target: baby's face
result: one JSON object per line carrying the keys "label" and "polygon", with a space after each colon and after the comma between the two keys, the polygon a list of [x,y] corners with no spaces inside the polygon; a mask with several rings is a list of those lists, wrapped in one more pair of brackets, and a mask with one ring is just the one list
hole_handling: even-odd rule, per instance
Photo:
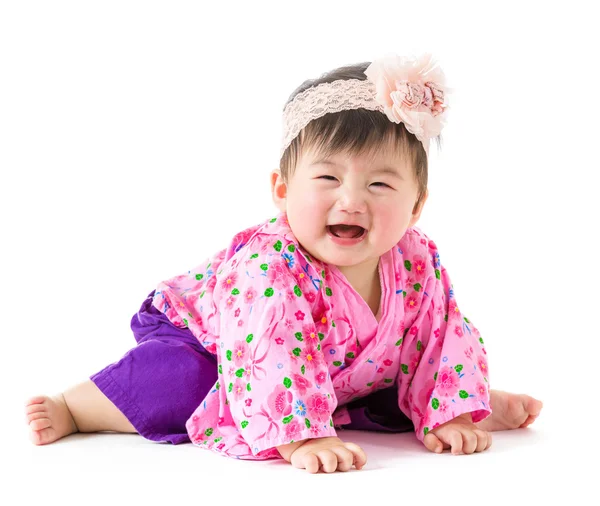
{"label": "baby's face", "polygon": [[[413,168],[408,162],[392,152],[379,152],[375,155],[349,156],[341,153],[324,159],[310,150],[301,156],[295,171],[288,185],[284,187],[274,188],[274,197],[280,210],[286,212],[290,226],[299,243],[314,257],[324,262],[338,266],[343,273],[349,267],[369,269],[376,265],[380,256],[391,249],[402,237],[408,228],[414,225],[419,217],[422,206],[412,214],[418,195],[418,185]],[[342,244],[333,237],[329,225],[354,223],[366,229],[362,240],[353,244]],[[384,168],[391,168],[390,172],[380,171]]]}

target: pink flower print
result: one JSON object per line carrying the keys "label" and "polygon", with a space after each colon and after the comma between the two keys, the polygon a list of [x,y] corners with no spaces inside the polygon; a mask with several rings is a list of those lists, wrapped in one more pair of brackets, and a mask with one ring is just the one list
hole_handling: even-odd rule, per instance
{"label": "pink flower print", "polygon": [[217,281],[216,278],[217,277],[213,275],[208,281],[207,283],[206,290],[210,292],[213,291]]}
{"label": "pink flower print", "polygon": [[313,387],[312,383],[303,376],[299,375],[300,374],[292,373],[292,379],[293,383],[298,391],[300,395],[305,396],[307,389]]}
{"label": "pink flower print", "polygon": [[317,331],[314,323],[310,323],[302,326],[302,335],[306,343],[311,343],[318,344],[319,341]]}
{"label": "pink flower print", "polygon": [[249,398],[245,400],[245,404],[247,407],[251,406],[252,402],[252,400],[253,399]]}
{"label": "pink flower print", "polygon": [[329,404],[326,395],[319,393],[315,393],[310,396],[307,402],[307,406],[308,416],[310,420],[314,420],[320,422],[324,422],[328,420],[330,415],[329,410]]}
{"label": "pink flower print", "polygon": [[413,259],[412,268],[414,272],[416,278],[420,280],[425,276],[426,272],[426,266],[424,258],[420,255],[415,255]]}
{"label": "pink flower print", "polygon": [[239,322],[237,323],[238,327],[240,327],[244,325],[244,321],[241,319],[237,321]]}
{"label": "pink flower print", "polygon": [[239,315],[241,311],[242,310],[238,307],[235,312],[234,314],[236,318],[240,316]]}
{"label": "pink flower print", "polygon": [[229,273],[230,274],[222,279],[221,283],[221,287],[226,293],[230,293],[233,289],[237,280],[238,275],[236,271]]}
{"label": "pink flower print", "polygon": [[440,329],[438,327],[436,330],[435,328],[434,334],[436,338],[439,338],[440,333]]}
{"label": "pink flower print", "polygon": [[281,337],[277,337],[275,340],[275,341],[278,345],[282,345],[284,342],[284,341]]}
{"label": "pink flower print", "polygon": [[304,295],[306,299],[309,303],[313,303],[315,301],[316,297],[314,293],[312,292],[308,292],[304,294]]}
{"label": "pink flower print", "polygon": [[430,240],[429,239],[428,244],[429,248],[433,250],[437,250],[437,247],[434,241]]}
{"label": "pink flower print", "polygon": [[484,375],[485,377],[488,373],[488,367],[486,359],[484,357],[480,356],[478,359],[478,365],[480,369]]}
{"label": "pink flower print", "polygon": [[410,330],[410,334],[414,336],[417,335],[418,331],[419,330],[417,326],[412,326]]}
{"label": "pink flower print", "polygon": [[384,360],[383,364],[388,367],[392,365],[393,361],[389,359],[385,359],[387,360]]}
{"label": "pink flower print", "polygon": [[401,321],[398,327],[398,335],[401,336],[403,335],[405,328],[404,324],[404,320],[401,320]]}
{"label": "pink flower print", "polygon": [[269,266],[267,272],[267,278],[269,282],[273,287],[278,288],[284,288],[286,285],[286,280],[289,270],[285,261],[280,260],[272,262]]}
{"label": "pink flower print", "polygon": [[433,392],[435,387],[435,381],[432,379],[428,379],[425,383],[423,387],[420,391],[418,397],[420,403],[422,407],[428,406]]}
{"label": "pink flower print", "polygon": [[249,349],[248,345],[245,340],[236,340],[234,343],[234,347],[232,356],[235,366],[240,367],[249,357]]}
{"label": "pink flower print", "polygon": [[448,366],[444,366],[438,373],[437,382],[436,388],[440,395],[447,397],[454,396],[459,388],[459,380],[458,375],[454,369]]}
{"label": "pink flower print", "polygon": [[441,401],[439,406],[438,408],[438,412],[443,415],[447,412],[449,406],[447,402],[445,401]]}
{"label": "pink flower print", "polygon": [[382,367],[381,367],[377,369],[377,373],[381,373],[384,372],[384,368]]}
{"label": "pink flower print", "polygon": [[293,274],[299,287],[303,292],[308,289],[309,289],[311,285],[310,278],[300,269],[296,269]]}
{"label": "pink flower print", "polygon": [[469,347],[469,349],[465,349],[464,352],[466,357],[470,359],[472,359],[473,349],[472,347]]}
{"label": "pink flower print", "polygon": [[316,318],[315,319],[315,324],[317,328],[317,332],[326,333],[329,327],[329,320],[328,320],[326,312],[322,312],[320,316]]}
{"label": "pink flower print", "polygon": [[245,395],[247,382],[245,381],[241,378],[236,378],[236,379],[233,386],[233,390],[234,400],[238,401],[242,399]]}
{"label": "pink flower print", "polygon": [[226,300],[226,309],[230,310],[231,309],[232,309],[235,303],[235,300],[233,296],[229,296]]}
{"label": "pink flower print", "polygon": [[249,288],[244,292],[243,299],[246,304],[250,304],[254,302],[258,293],[253,288]]}
{"label": "pink flower print", "polygon": [[323,360],[323,356],[322,352],[318,350],[314,344],[308,343],[302,352],[301,355],[307,369],[312,370],[319,366]]}
{"label": "pink flower print", "polygon": [[460,338],[463,337],[463,332],[461,327],[457,325],[455,325],[454,331],[456,335]]}
{"label": "pink flower print", "polygon": [[305,314],[300,310],[298,310],[295,314],[296,319],[302,321],[304,320]]}
{"label": "pink flower print", "polygon": [[224,417],[219,417],[218,420],[218,425],[222,425],[224,421]]}
{"label": "pink flower print", "polygon": [[480,400],[486,400],[487,398],[487,390],[486,385],[480,382],[478,382],[475,389],[478,396]]}
{"label": "pink flower print", "polygon": [[286,292],[286,298],[287,302],[291,302],[295,300],[297,296],[295,294],[292,289],[288,289]]}
{"label": "pink flower print", "polygon": [[416,292],[414,292],[405,298],[405,306],[407,311],[416,311],[419,307],[419,299],[416,294]]}
{"label": "pink flower print", "polygon": [[209,353],[216,354],[216,345],[215,343],[211,343],[211,344],[205,346],[205,348]]}
{"label": "pink flower print", "polygon": [[231,364],[228,370],[228,373],[230,377],[234,376],[236,368],[232,365]]}
{"label": "pink flower print", "polygon": [[396,267],[396,271],[395,278],[396,283],[399,283],[401,281],[400,266],[397,265]]}
{"label": "pink flower print", "polygon": [[319,385],[321,385],[325,383],[326,379],[327,376],[325,371],[320,371],[315,377],[315,382]]}
{"label": "pink flower print", "polygon": [[274,389],[267,399],[267,403],[271,416],[275,420],[279,420],[291,413],[292,409],[292,402],[293,398],[292,394],[284,385],[280,383]]}
{"label": "pink flower print", "polygon": [[460,310],[458,309],[456,300],[454,298],[449,301],[448,312],[448,317],[449,319],[453,317],[459,317],[460,319],[461,313],[460,315]]}
{"label": "pink flower print", "polygon": [[284,327],[285,325],[286,329],[291,330],[293,328],[293,324],[291,320],[288,318],[286,318],[284,322]]}
{"label": "pink flower print", "polygon": [[418,366],[420,362],[421,357],[421,353],[419,352],[415,352],[411,357],[409,361],[409,371],[414,372]]}
{"label": "pink flower print", "polygon": [[420,242],[421,244],[426,245],[427,243],[426,239],[422,238],[421,237]]}
{"label": "pink flower print", "polygon": [[293,419],[292,421],[285,426],[285,435],[286,439],[293,440],[297,440],[301,437],[301,433],[303,428],[300,424],[297,419]]}

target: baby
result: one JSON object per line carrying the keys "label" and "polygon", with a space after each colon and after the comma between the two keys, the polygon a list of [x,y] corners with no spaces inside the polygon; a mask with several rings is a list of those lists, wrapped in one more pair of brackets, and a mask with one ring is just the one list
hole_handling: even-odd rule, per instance
{"label": "baby", "polygon": [[279,214],[236,235],[229,245],[190,271],[162,282],[148,296],[130,323],[138,344],[116,362],[60,395],[32,397],[25,405],[33,443],[44,445],[75,432],[111,431],[137,433],[152,441],[188,442],[230,457],[255,460],[281,458],[311,473],[363,468],[367,455],[358,445],[340,439],[336,428],[396,432],[412,430],[429,451],[471,454],[491,447],[491,431],[528,427],[540,413],[543,403],[529,396],[490,390],[485,344],[473,322],[461,313],[435,243],[416,226],[427,197],[429,139],[439,137],[448,109],[444,75],[428,54],[417,60],[390,55],[380,60],[338,68],[297,88],[284,108],[280,167],[271,173],[272,196]]}

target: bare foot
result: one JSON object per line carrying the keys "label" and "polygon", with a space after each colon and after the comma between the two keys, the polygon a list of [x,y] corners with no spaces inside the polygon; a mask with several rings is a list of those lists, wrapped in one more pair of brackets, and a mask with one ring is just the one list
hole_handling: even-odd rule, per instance
{"label": "bare foot", "polygon": [[491,390],[490,395],[490,402],[492,409],[492,414],[486,419],[475,424],[481,429],[488,431],[497,431],[524,428],[533,423],[540,413],[543,406],[542,402],[527,395],[523,394],[515,394],[507,392],[495,390]]}
{"label": "bare foot", "polygon": [[54,397],[40,396],[33,397],[28,400],[25,407],[26,419],[31,430],[30,437],[31,441],[37,445],[43,445],[51,443],[70,434],[78,431],[77,427],[65,402],[63,395],[60,394]]}

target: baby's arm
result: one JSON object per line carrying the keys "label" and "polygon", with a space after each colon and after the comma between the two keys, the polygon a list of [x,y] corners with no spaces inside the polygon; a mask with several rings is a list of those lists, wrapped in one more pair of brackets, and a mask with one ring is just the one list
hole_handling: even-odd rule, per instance
{"label": "baby's arm", "polygon": [[367,459],[364,451],[356,444],[349,442],[343,442],[339,437],[322,437],[324,438],[308,439],[276,447],[283,458],[297,468],[304,469],[313,474],[318,472],[321,467],[327,473],[350,470],[354,464],[358,471],[365,465]]}

